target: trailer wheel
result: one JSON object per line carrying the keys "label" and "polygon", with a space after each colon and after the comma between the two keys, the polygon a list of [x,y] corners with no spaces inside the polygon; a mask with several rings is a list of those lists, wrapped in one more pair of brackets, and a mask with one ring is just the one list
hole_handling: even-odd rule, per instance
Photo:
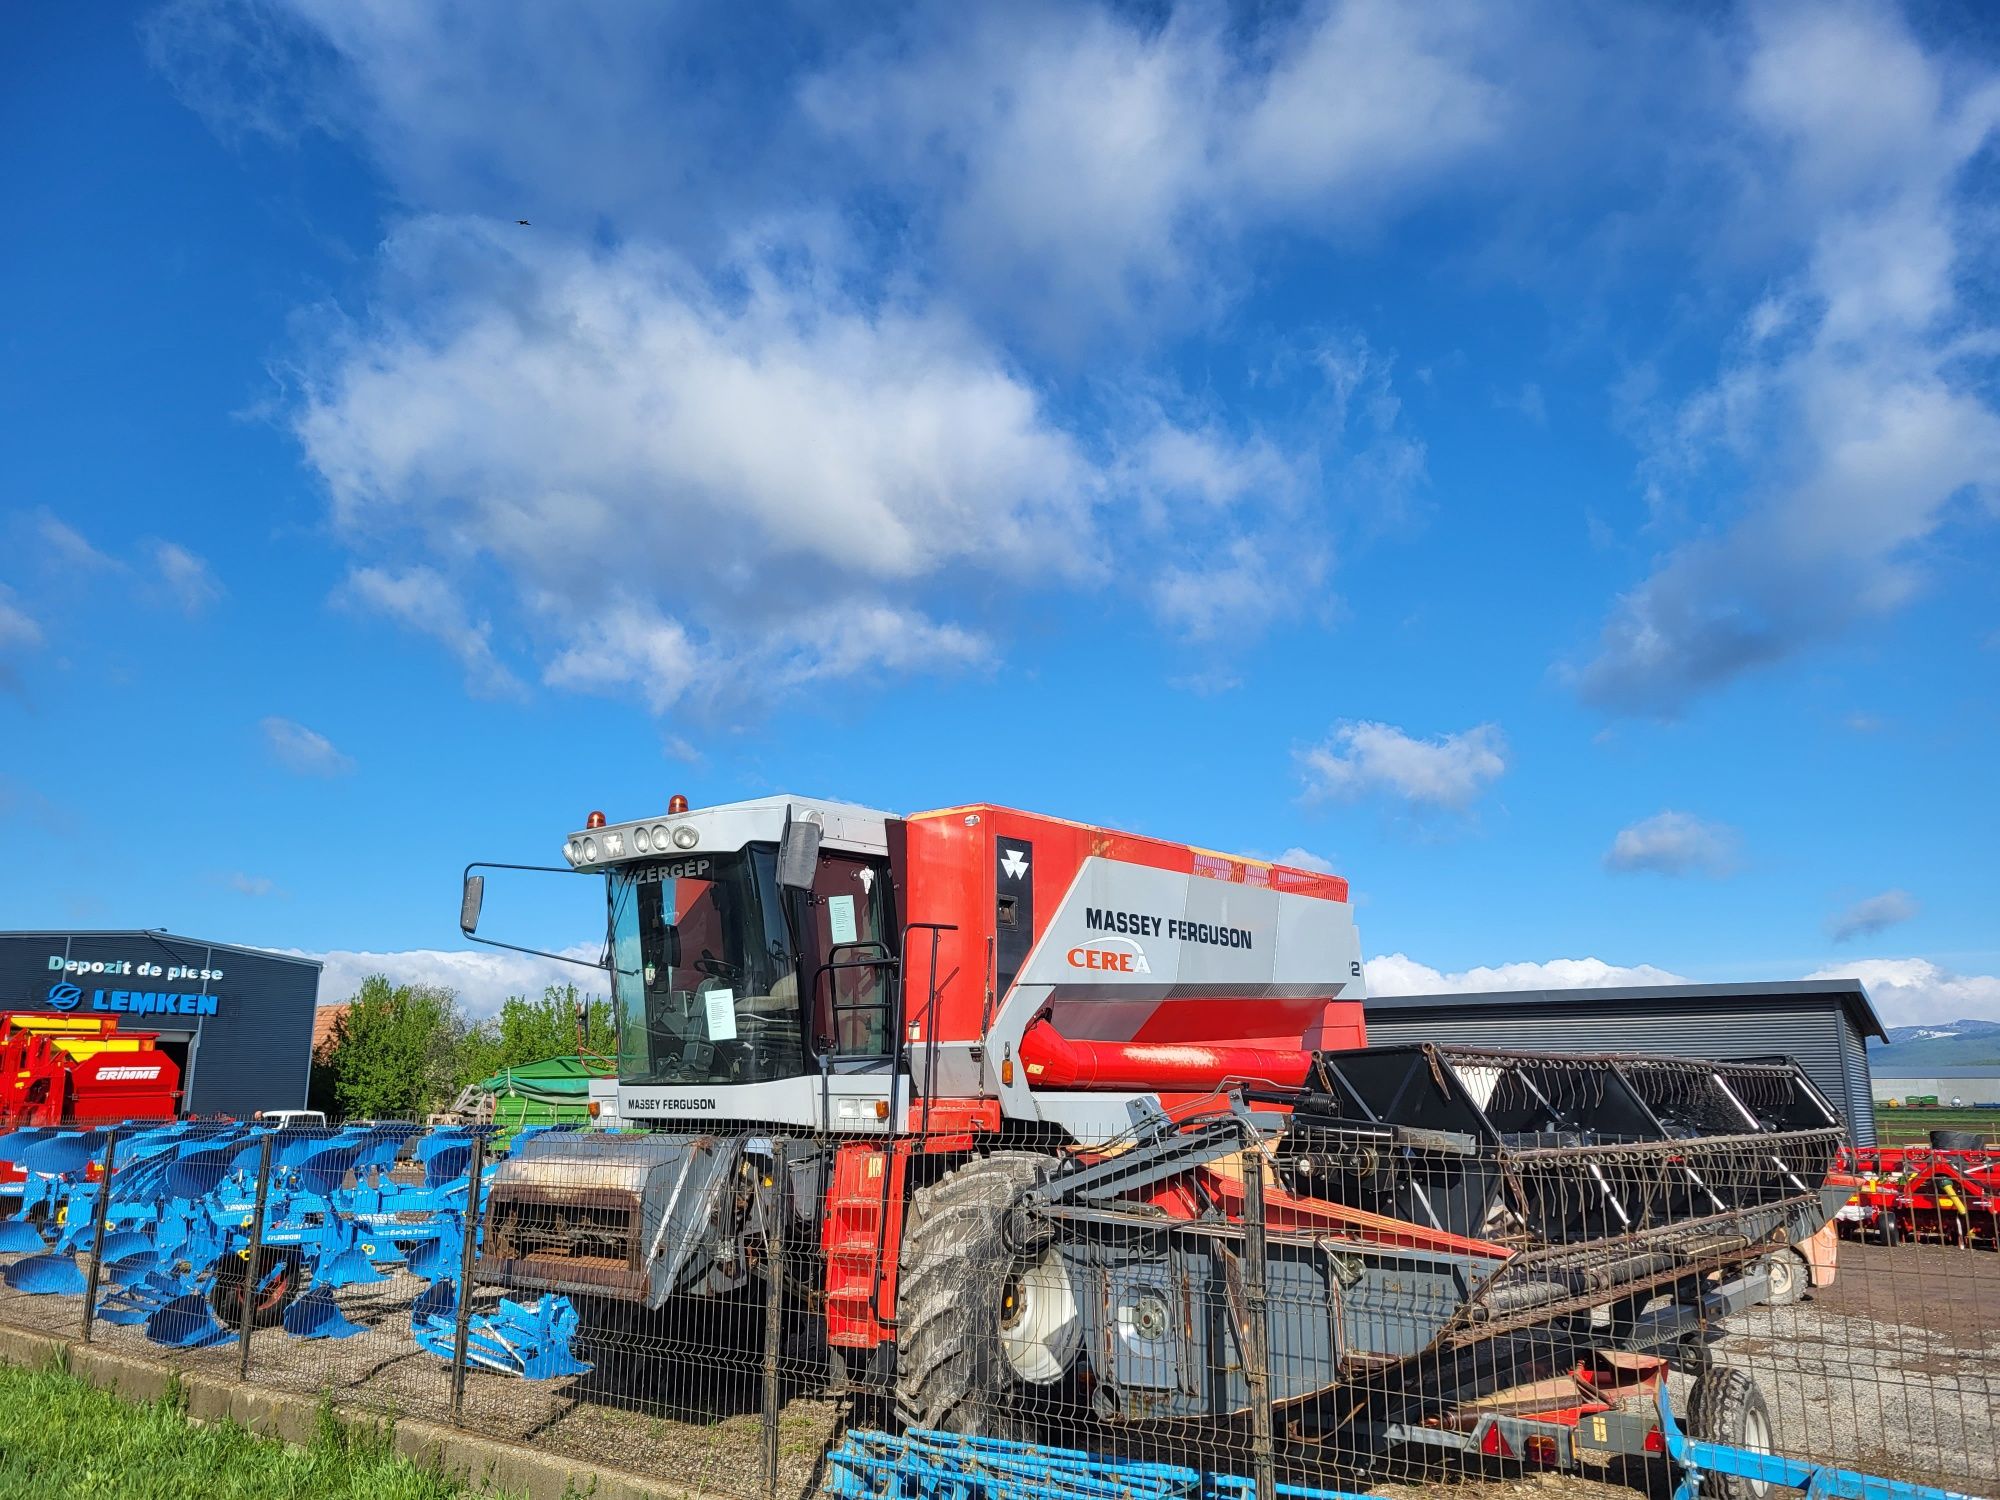
{"label": "trailer wheel", "polygon": [[1045,1238],[1021,1245],[1008,1220],[1019,1193],[1050,1175],[1052,1158],[1027,1152],[1002,1152],[970,1161],[913,1195],[900,1255],[896,1395],[898,1414],[905,1425],[1008,1439],[1033,1437],[1033,1424],[1023,1404],[1038,1388],[1056,1383],[1067,1373],[1081,1343],[1078,1310],[1062,1261]]}
{"label": "trailer wheel", "polygon": [[[1774,1452],[1774,1430],[1768,1407],[1754,1380],[1741,1369],[1716,1366],[1697,1381],[1689,1397],[1688,1429],[1697,1439],[1758,1453]],[[1708,1472],[1703,1475],[1700,1493],[1709,1500],[1764,1500],[1773,1487],[1769,1481]]]}
{"label": "trailer wheel", "polygon": [[1884,1247],[1895,1247],[1901,1243],[1903,1235],[1898,1215],[1892,1210],[1883,1210],[1881,1214],[1881,1236]]}
{"label": "trailer wheel", "polygon": [[1768,1305],[1775,1307],[1788,1306],[1803,1300],[1810,1283],[1809,1269],[1797,1251],[1787,1248],[1766,1256],[1760,1265],[1769,1284]]}
{"label": "trailer wheel", "polygon": [[[260,1330],[278,1325],[302,1288],[304,1264],[296,1249],[264,1247],[259,1255],[259,1271],[254,1280],[256,1301],[252,1311],[252,1327]],[[215,1277],[208,1294],[209,1304],[217,1319],[232,1330],[241,1326],[248,1260],[242,1255],[232,1254],[223,1256],[215,1265]]]}

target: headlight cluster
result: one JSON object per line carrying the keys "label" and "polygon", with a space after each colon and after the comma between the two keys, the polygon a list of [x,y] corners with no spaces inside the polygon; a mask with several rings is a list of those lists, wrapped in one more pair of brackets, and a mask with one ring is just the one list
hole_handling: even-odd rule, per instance
{"label": "headlight cluster", "polygon": [[[687,824],[673,825],[661,824],[636,826],[630,833],[632,850],[639,854],[692,850],[700,842],[697,828]],[[566,841],[562,848],[563,857],[571,866],[596,864],[601,860],[622,859],[626,853],[626,835],[621,830],[577,837]]]}

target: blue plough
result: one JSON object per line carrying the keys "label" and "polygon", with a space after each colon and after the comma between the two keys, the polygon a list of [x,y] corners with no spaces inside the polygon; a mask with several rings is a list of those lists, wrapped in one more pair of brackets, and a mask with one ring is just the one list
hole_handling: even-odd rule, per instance
{"label": "blue plough", "polygon": [[[397,1124],[346,1127],[333,1132],[277,1131],[258,1125],[181,1123],[122,1131],[110,1183],[91,1178],[104,1158],[108,1130],[26,1129],[0,1135],[0,1161],[16,1162],[26,1173],[13,1214],[0,1219],[0,1256],[16,1256],[0,1273],[10,1289],[34,1295],[81,1295],[103,1196],[107,1194],[98,1318],[111,1325],[142,1326],[150,1341],[175,1348],[209,1347],[236,1338],[234,1309],[252,1297],[258,1323],[304,1339],[348,1338],[365,1330],[342,1312],[333,1294],[343,1287],[383,1282],[398,1269],[430,1284],[412,1308],[412,1336],[426,1350],[451,1359],[458,1294],[456,1280],[467,1233],[471,1131]],[[483,1368],[545,1380],[590,1370],[570,1352],[578,1322],[567,1298],[546,1297],[531,1305],[502,1300],[495,1312],[470,1318],[468,1357]],[[258,1265],[249,1265],[260,1155],[267,1136],[273,1145]],[[398,1167],[406,1162],[421,1168],[420,1181],[398,1181]]]}

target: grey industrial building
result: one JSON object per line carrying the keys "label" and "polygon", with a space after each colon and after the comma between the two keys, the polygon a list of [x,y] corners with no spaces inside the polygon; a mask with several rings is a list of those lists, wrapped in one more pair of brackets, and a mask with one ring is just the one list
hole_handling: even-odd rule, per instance
{"label": "grey industrial building", "polygon": [[313,1024],[321,964],[316,960],[149,930],[125,931],[21,931],[0,933],[0,1010],[116,1016],[121,1030],[153,1033],[179,1065],[182,1083],[180,1110],[186,1114],[246,1118],[261,1109],[304,1107],[309,1081]]}
{"label": "grey industrial building", "polygon": [[1524,990],[1368,997],[1364,1007],[1369,1043],[1436,1042],[1520,1050],[1652,1052],[1724,1059],[1785,1055],[1795,1058],[1841,1113],[1856,1145],[1874,1145],[1875,1134],[1867,1040],[1886,1037],[1864,989],[1858,979]]}

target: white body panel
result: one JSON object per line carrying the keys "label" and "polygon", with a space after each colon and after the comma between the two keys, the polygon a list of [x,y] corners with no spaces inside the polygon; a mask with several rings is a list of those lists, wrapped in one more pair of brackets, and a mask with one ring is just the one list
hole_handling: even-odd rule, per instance
{"label": "white body panel", "polygon": [[[682,1085],[619,1084],[616,1103],[619,1119],[627,1126],[661,1123],[694,1124],[704,1120],[751,1120],[837,1133],[878,1134],[887,1132],[888,1121],[878,1116],[877,1104],[889,1101],[891,1078],[885,1071],[862,1073],[832,1073],[824,1081],[817,1075],[750,1084],[706,1086]],[[906,1111],[913,1096],[910,1079],[903,1075],[896,1082],[897,1098]]]}

